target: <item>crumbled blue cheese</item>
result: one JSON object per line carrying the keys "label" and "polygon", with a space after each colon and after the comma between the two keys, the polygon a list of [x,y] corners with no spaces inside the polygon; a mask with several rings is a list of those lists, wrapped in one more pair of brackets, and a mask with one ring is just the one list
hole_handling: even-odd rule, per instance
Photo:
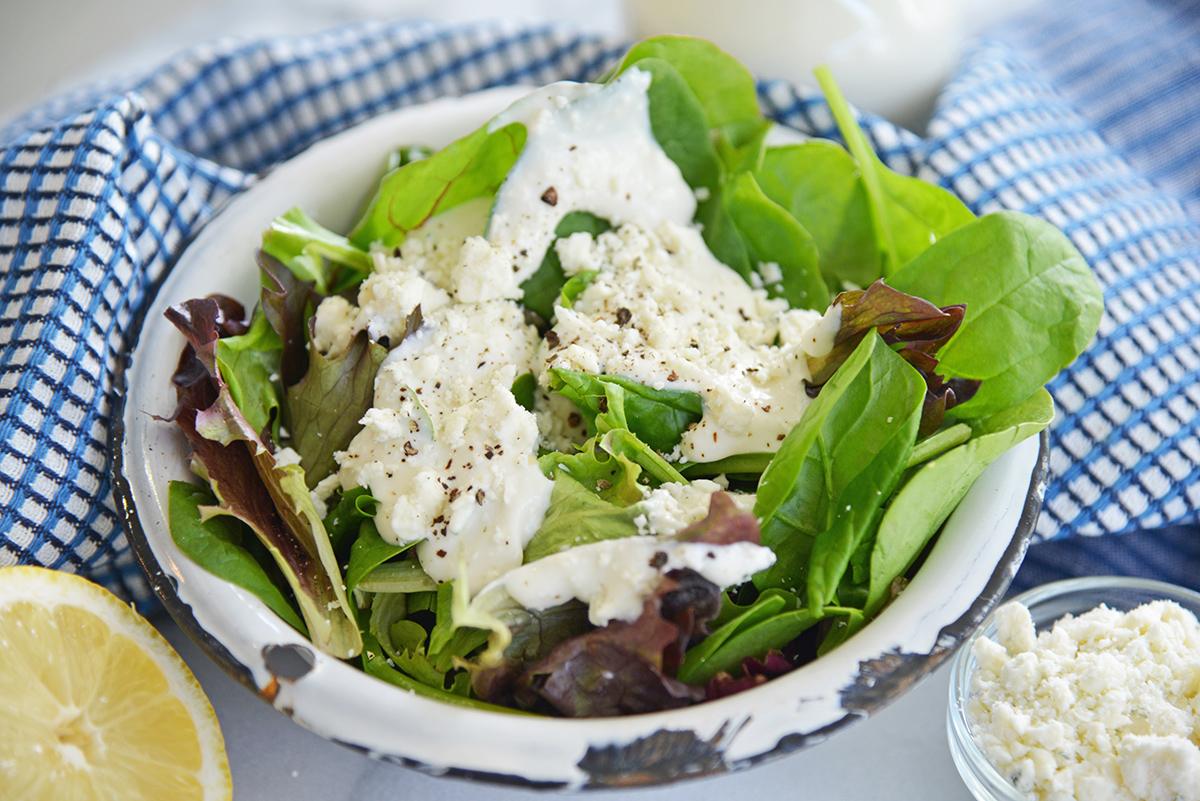
{"label": "crumbled blue cheese", "polygon": [[972,651],[978,665],[972,676],[967,713],[973,735],[990,762],[1022,792],[1043,800],[1108,799],[1115,801],[1200,801],[1200,625],[1193,615],[1172,602],[1157,601],[1123,613],[1102,606],[1077,617],[1066,616],[1049,631],[1036,633],[1028,609],[1011,603],[997,610],[997,641],[979,638]]}
{"label": "crumbled blue cheese", "polygon": [[[424,272],[425,250],[419,238],[409,247],[407,258],[392,258],[380,253],[374,253],[374,270],[360,285],[356,306],[340,296],[324,298],[315,313],[313,345],[323,353],[335,354],[345,350],[353,336],[364,329],[372,339],[399,342],[405,335],[409,315],[419,306],[424,315],[430,314],[452,302],[450,293],[430,280]],[[462,248],[457,246],[452,250],[456,260]]]}
{"label": "crumbled blue cheese", "polygon": [[[557,306],[556,322],[540,352],[540,381],[546,383],[549,368],[558,367],[594,374],[621,375],[653,387],[698,391],[705,410],[701,421],[685,433],[678,454],[688,461],[705,462],[740,453],[774,451],[799,419],[808,402],[804,381],[811,378],[805,354],[832,344],[820,312],[788,309],[785,300],[768,298],[765,290],[751,288],[738,274],[712,256],[696,228],[667,222],[652,230],[627,225],[594,238],[581,232],[559,242],[557,253],[568,276],[587,270],[599,272],[571,307]],[[815,326],[819,333],[806,339],[805,334]]]}
{"label": "crumbled blue cheese", "polygon": [[[640,514],[634,521],[642,534],[664,536],[674,535],[683,529],[699,522],[707,516],[713,493],[726,490],[729,483],[703,479],[697,479],[687,484],[668,482],[656,488],[645,488],[643,500],[639,504]],[[752,511],[756,495],[749,493],[728,493],[741,511]]]}

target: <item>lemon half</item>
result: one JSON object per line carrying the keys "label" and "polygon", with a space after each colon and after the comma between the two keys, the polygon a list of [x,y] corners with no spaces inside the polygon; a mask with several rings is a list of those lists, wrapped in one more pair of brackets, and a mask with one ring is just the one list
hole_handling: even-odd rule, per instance
{"label": "lemon half", "polygon": [[230,773],[220,729],[212,707],[190,670],[168,643],[144,618],[103,588],[78,576],[37,567],[0,567],[0,799],[107,799],[201,801],[232,798]]}

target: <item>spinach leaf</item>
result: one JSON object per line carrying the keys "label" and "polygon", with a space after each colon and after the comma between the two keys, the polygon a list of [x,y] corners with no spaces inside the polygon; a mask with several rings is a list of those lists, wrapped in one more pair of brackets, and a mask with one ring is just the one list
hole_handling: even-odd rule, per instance
{"label": "spinach leaf", "polygon": [[[739,611],[735,616],[718,625],[704,640],[687,651],[677,676],[682,681],[694,684],[704,684],[718,672],[730,669],[740,663],[742,655],[732,655],[732,650],[725,647],[730,639],[763,621],[800,606],[795,594],[770,588],[761,594],[753,603],[746,607],[733,607]],[[761,654],[753,653],[745,656],[757,656]],[[728,615],[727,611],[723,610],[722,615]]]}
{"label": "spinach leaf", "polygon": [[917,178],[899,175],[886,167],[871,148],[827,67],[817,67],[816,75],[825,93],[834,117],[852,155],[858,163],[868,199],[882,259],[882,273],[887,277],[927,248],[932,242],[974,219],[972,212],[954,195],[946,190]]}
{"label": "spinach leaf", "polygon": [[521,407],[530,412],[534,412],[537,387],[536,376],[532,373],[523,373],[514,379],[511,390],[516,401]]}
{"label": "spinach leaf", "polygon": [[916,470],[895,495],[881,521],[870,558],[870,575],[867,601],[864,610],[867,618],[873,617],[887,600],[893,581],[905,573],[986,467],[999,456],[1024,439],[1037,433],[1050,423],[1054,414],[1053,402],[1044,388],[1019,405],[973,423],[973,436],[967,442],[939,455]]}
{"label": "spinach leaf", "polygon": [[705,683],[721,672],[734,673],[747,657],[762,658],[770,651],[781,649],[826,616],[826,612],[820,608],[799,607],[790,609],[754,622],[743,629],[734,633],[705,661],[689,671],[690,681],[696,683]]}
{"label": "spinach leaf", "polygon": [[882,254],[876,240],[866,188],[860,176],[858,165],[846,150],[832,141],[814,140],[807,143],[768,148],[754,176],[765,195],[788,211],[813,238],[819,257],[819,270],[832,292],[867,286],[883,276]]}
{"label": "spinach leaf", "polygon": [[882,505],[891,497],[902,476],[919,427],[926,383],[914,369],[887,347],[876,346],[867,365],[824,422],[818,441],[822,473],[828,477],[827,490],[833,503],[826,507],[826,524],[813,540],[807,587],[808,607],[815,609],[834,602],[837,589],[855,551],[874,534]]}
{"label": "spinach leaf", "polygon": [[874,334],[862,340],[805,411],[800,420],[784,440],[759,481],[754,512],[761,522],[762,543],[777,554],[776,564],[752,578],[758,588],[778,587],[800,593],[806,579],[813,540],[825,523],[826,507],[830,502],[824,489],[825,478],[818,454],[813,454],[823,425],[838,402],[863,371],[873,355],[878,337]]}
{"label": "spinach leaf", "polygon": [[367,633],[363,635],[362,668],[367,674],[418,695],[435,699],[453,706],[518,715],[524,715],[529,713],[509,707],[487,703],[423,683],[388,665],[386,655],[374,636]]}
{"label": "spinach leaf", "polygon": [[384,176],[376,193],[364,214],[349,235],[349,241],[364,250],[377,242],[389,248],[402,243],[408,233],[435,215],[475,198],[494,196],[525,145],[526,129],[521,123],[512,123],[489,133],[486,125],[428,157],[404,165]]}
{"label": "spinach leaf", "polygon": [[[564,289],[567,280],[555,247],[551,244],[539,268],[521,284],[522,304],[548,322],[553,319],[554,307]],[[555,230],[556,238],[563,238],[575,233],[585,232],[595,236],[612,229],[607,221],[588,212],[574,210],[560,221]]]}
{"label": "spinach leaf", "polygon": [[866,337],[822,390],[784,442],[760,481],[755,513],[762,521],[763,542],[779,555],[776,564],[753,578],[759,588],[775,586],[799,592],[806,587],[809,608],[818,609],[832,601],[852,554],[871,533],[881,504],[891,495],[904,470],[919,425],[925,385],[920,376],[873,333]]}
{"label": "spinach leaf", "polygon": [[719,128],[731,124],[759,121],[760,115],[754,77],[741,63],[705,39],[668,35],[649,38],[634,45],[626,54],[614,72],[614,77],[643,59],[652,58],[661,59],[673,65],[683,77],[703,108],[708,128]]}
{"label": "spinach leaf", "polygon": [[690,479],[725,475],[732,478],[747,479],[757,479],[766,469],[776,454],[769,452],[755,452],[743,454],[737,454],[710,462],[680,462],[677,466],[681,474]]}
{"label": "spinach leaf", "polygon": [[[754,149],[764,143],[752,138],[739,149],[735,143],[742,141],[718,134],[715,139],[725,142],[726,155],[733,164],[725,165],[714,144],[713,126],[701,100],[677,63],[670,63],[662,58],[646,57],[631,65],[651,73],[652,82],[648,92],[652,132],[666,154],[679,168],[685,180],[700,196],[694,220],[701,225],[702,237],[715,257],[732,268],[749,282],[753,266],[745,242],[734,223],[724,201],[726,175],[736,164],[754,157]],[[729,122],[732,131],[748,130],[764,137],[768,126],[757,114],[756,99],[753,116]],[[685,52],[693,45],[680,45]]]}
{"label": "spinach leaf", "polygon": [[769,120],[761,119],[742,123],[732,123],[717,131],[715,146],[717,154],[727,174],[736,174],[742,172],[754,172],[761,168],[767,148],[768,137],[775,124]]}
{"label": "spinach leaf", "polygon": [[823,310],[829,306],[830,294],[819,271],[817,249],[812,237],[788,212],[765,195],[748,171],[734,177],[725,192],[725,203],[730,216],[746,244],[748,254],[759,273],[764,263],[776,263],[782,274],[781,282],[765,284],[769,295],[786,298],[790,307]]}
{"label": "spinach leaf", "polygon": [[[553,368],[549,370],[550,389],[574,401],[587,422],[589,437],[613,428],[626,428],[646,444],[660,452],[670,452],[680,441],[686,429],[700,420],[704,411],[700,394],[686,390],[655,389],[620,376],[599,375],[595,376],[562,368]],[[606,426],[604,418],[612,419]]]}
{"label": "spinach leaf", "polygon": [[679,168],[686,182],[693,188],[704,187],[714,192],[719,188],[722,176],[721,164],[714,146],[704,108],[682,73],[675,65],[658,58],[644,58],[631,65],[650,74],[651,84],[648,93],[650,122],[653,134],[665,153]]}
{"label": "spinach leaf", "polygon": [[307,628],[287,597],[271,579],[258,559],[242,544],[244,527],[240,521],[224,516],[205,518],[200,508],[215,505],[216,499],[207,488],[180,481],[171,481],[168,488],[168,511],[170,532],[173,540],[183,553],[207,571],[250,592],[287,623],[307,636]]}
{"label": "spinach leaf", "polygon": [[924,298],[933,303],[966,302],[965,315],[957,333],[939,352],[939,371],[948,375],[983,381],[974,397],[946,412],[961,419],[996,413],[1028,398],[1081,353],[1096,333],[1103,308],[1103,298],[1095,275],[1068,238],[1050,223],[1016,212],[1002,212],[985,216],[943,238],[890,279],[895,288]]}
{"label": "spinach leaf", "polygon": [[724,201],[724,189],[722,188],[698,204],[694,222],[701,226],[703,239],[714,257],[731,268],[749,283],[754,269],[747,244],[734,222]]}

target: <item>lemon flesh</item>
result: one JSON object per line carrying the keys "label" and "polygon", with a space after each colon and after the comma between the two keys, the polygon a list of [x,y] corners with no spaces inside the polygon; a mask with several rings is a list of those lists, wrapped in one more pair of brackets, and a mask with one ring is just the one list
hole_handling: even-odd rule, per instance
{"label": "lemon flesh", "polygon": [[232,798],[229,768],[216,716],[201,688],[181,658],[146,620],[101,587],[74,575],[33,567],[0,568],[0,798],[45,799],[162,799],[207,801]]}

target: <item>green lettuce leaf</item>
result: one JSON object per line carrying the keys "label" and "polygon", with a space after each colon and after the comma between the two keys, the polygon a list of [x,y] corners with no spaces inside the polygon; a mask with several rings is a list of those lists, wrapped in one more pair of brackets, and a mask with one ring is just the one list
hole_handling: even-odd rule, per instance
{"label": "green lettuce leaf", "polygon": [[[598,541],[636,536],[639,532],[635,520],[640,513],[638,505],[620,505],[599,496],[565,470],[559,468],[554,477],[555,482],[548,511],[541,525],[525,548],[523,562],[528,563],[573,547]],[[625,461],[614,457],[609,462]],[[637,467],[626,462],[632,469]]]}
{"label": "green lettuce leaf", "polygon": [[375,377],[388,351],[385,347],[368,339],[367,331],[359,331],[345,350],[328,358],[316,348],[311,346],[308,370],[297,384],[287,387],[284,392],[292,438],[291,444],[298,454],[310,489],[338,468],[333,454],[345,449],[362,428],[360,420],[373,405]]}
{"label": "green lettuce leaf", "polygon": [[385,175],[366,211],[349,235],[349,240],[357,247],[366,249],[376,242],[388,247],[400,245],[409,233],[434,216],[474,198],[494,196],[524,147],[526,136],[524,124],[512,123],[490,133],[486,125],[426,158],[408,163]]}
{"label": "green lettuce leaf", "polygon": [[295,207],[274,219],[262,237],[262,250],[287,266],[298,279],[312,283],[322,295],[334,294],[361,282],[373,269],[371,258],[364,248],[357,246],[345,237],[334,233],[323,227],[299,208]]}

